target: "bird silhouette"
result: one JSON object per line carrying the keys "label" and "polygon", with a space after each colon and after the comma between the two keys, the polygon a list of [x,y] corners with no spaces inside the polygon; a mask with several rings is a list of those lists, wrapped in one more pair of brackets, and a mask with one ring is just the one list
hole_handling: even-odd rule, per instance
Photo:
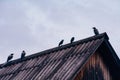
{"label": "bird silhouette", "polygon": [[7,59],[7,63],[8,62],[13,58],[13,53],[9,55]]}
{"label": "bird silhouette", "polygon": [[74,39],[76,38],[74,37],[72,37],[70,41],[70,43],[73,43]]}
{"label": "bird silhouette", "polygon": [[63,44],[64,40],[62,40],[60,41],[58,46],[61,46]]}
{"label": "bird silhouette", "polygon": [[98,29],[94,27],[93,26],[94,34],[96,35],[100,34],[99,33]]}
{"label": "bird silhouette", "polygon": [[21,54],[21,59],[23,59],[25,57],[26,53],[24,50],[23,50]]}

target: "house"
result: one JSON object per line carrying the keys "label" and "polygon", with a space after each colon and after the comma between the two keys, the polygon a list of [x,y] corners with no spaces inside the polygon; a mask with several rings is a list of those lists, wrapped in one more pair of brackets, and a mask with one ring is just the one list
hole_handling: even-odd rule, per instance
{"label": "house", "polygon": [[0,80],[120,80],[120,61],[114,50],[110,44],[108,35],[106,33],[102,33],[88,38],[64,45],[47,50],[34,54],[27,56],[23,59],[19,59],[13,60],[7,63],[0,64]]}

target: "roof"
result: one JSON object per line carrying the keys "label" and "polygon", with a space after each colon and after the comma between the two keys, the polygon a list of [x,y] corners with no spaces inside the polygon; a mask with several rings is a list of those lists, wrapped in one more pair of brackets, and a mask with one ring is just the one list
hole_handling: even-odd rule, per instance
{"label": "roof", "polygon": [[[1,66],[0,71],[0,80],[70,80],[74,78],[77,71],[81,69],[81,68],[86,62],[91,55],[99,48],[102,43],[106,41],[108,42],[109,39],[106,33],[102,33],[102,34],[97,35],[81,40],[71,43],[63,45],[59,47],[54,48],[40,52],[27,56],[23,59],[18,59],[11,61],[10,62],[6,64],[6,63],[0,65]],[[114,54],[114,58],[116,63],[119,64],[119,62],[120,62],[118,58],[115,54],[114,50],[112,50]],[[112,48],[111,45],[110,48]]]}

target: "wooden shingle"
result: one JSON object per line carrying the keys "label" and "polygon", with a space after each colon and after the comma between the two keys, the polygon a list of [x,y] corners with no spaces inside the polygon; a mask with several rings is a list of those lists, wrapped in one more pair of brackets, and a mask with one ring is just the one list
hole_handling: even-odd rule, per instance
{"label": "wooden shingle", "polygon": [[[103,49],[101,48],[100,47],[104,45],[104,47],[106,46],[110,48],[111,48],[111,53],[108,55],[115,55],[111,57],[114,63],[112,63],[115,67],[116,65],[117,70],[120,71],[120,62],[113,49],[109,43],[109,39],[106,33],[101,34],[97,35],[88,38],[71,43],[54,48],[44,51],[34,54],[27,56],[23,59],[18,59],[11,61],[8,63],[6,63],[0,64],[1,68],[0,69],[0,80],[74,80],[75,78],[78,74],[82,68],[93,54],[99,49]],[[114,76],[117,77],[116,79],[120,78],[117,76]],[[110,64],[110,63],[108,64],[109,66]]]}

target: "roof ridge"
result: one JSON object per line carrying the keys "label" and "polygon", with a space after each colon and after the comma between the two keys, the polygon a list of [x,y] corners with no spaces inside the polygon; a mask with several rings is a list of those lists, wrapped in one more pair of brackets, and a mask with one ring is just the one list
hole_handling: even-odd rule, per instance
{"label": "roof ridge", "polygon": [[103,33],[99,34],[100,35],[95,35],[90,37],[79,40],[72,43],[70,43],[57,47],[56,47],[46,50],[33,54],[27,56],[23,59],[22,60],[19,58],[11,61],[7,63],[0,64],[0,67],[4,65],[6,66],[17,63],[27,60],[40,56],[48,54],[52,52],[54,52],[64,49],[77,45],[83,43],[93,40],[100,39],[98,38],[102,38],[105,37],[103,38],[109,40],[109,38],[106,32]]}

